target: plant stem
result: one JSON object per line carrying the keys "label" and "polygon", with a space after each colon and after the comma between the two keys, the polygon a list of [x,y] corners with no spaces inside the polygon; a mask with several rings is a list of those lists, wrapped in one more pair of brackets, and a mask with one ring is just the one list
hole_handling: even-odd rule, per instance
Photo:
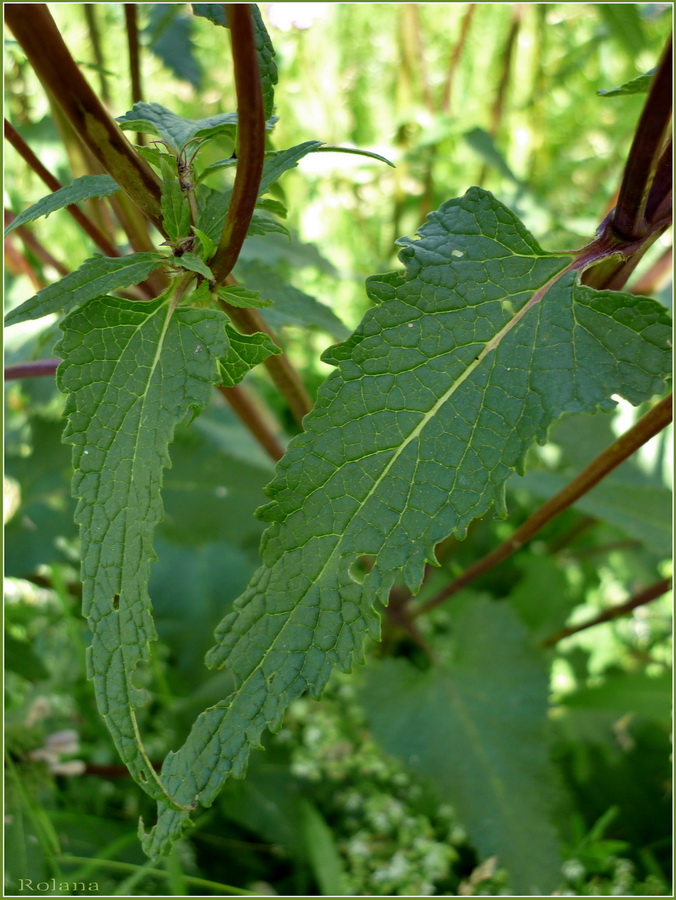
{"label": "plant stem", "polygon": [[[51,266],[62,276],[68,274],[70,270],[52,255],[25,226],[20,226],[15,229],[15,233],[22,241],[25,247],[29,250],[44,264]],[[4,224],[6,229],[12,222],[17,217],[6,209],[4,211]]]}
{"label": "plant stem", "polygon": [[642,237],[647,233],[649,223],[646,217],[646,207],[659,160],[662,155],[670,123],[672,100],[672,42],[670,38],[654,77],[634,138],[625,167],[616,207],[611,217],[611,226],[619,237],[630,242]]}
{"label": "plant stem", "polygon": [[579,624],[563,628],[553,633],[539,643],[541,647],[550,647],[569,636],[595,626],[629,614],[636,608],[651,602],[660,597],[671,588],[671,578],[664,578],[637,594],[629,600],[622,604],[608,608],[593,618]]}
{"label": "plant stem", "polygon": [[7,365],[4,369],[4,381],[12,380],[30,377],[53,376],[56,372],[61,360],[57,358],[53,358],[19,363]]}
{"label": "plant stem", "polygon": [[110,98],[105,68],[105,63],[101,47],[100,32],[96,18],[96,4],[89,2],[82,3],[95,63],[98,68],[99,85],[100,95],[104,103],[110,107]]}
{"label": "plant stem", "polygon": [[[12,125],[5,118],[4,123],[4,136],[30,167],[53,192],[63,187],[56,177],[44,166]],[[108,256],[119,256],[120,254],[116,247],[98,227],[76,204],[66,207],[67,211],[80,226],[92,239],[97,246]]]}
{"label": "plant stem", "polygon": [[[495,98],[490,113],[490,123],[488,131],[493,138],[497,138],[502,126],[505,104],[508,88],[512,79],[512,69],[514,58],[514,53],[521,24],[523,9],[523,3],[512,4],[512,21],[502,54],[501,71]],[[488,165],[484,164],[481,171],[479,181],[480,185],[484,183],[488,170]]]}
{"label": "plant stem", "polygon": [[52,94],[70,121],[79,137],[106,170],[139,207],[156,228],[166,237],[162,223],[160,182],[150,166],[136,153],[124,134],[96,96],[78,68],[63,40],[46,5],[41,3],[12,3],[5,6],[6,21],[30,62],[37,76]]}
{"label": "plant stem", "polygon": [[[142,101],[142,96],[140,58],[140,47],[137,18],[137,4],[132,3],[123,4],[125,18],[129,59],[132,104]],[[143,145],[145,141],[145,135],[137,132],[136,139],[137,144]]]}
{"label": "plant stem", "polygon": [[39,291],[45,287],[45,285],[40,276],[26,256],[18,249],[10,236],[6,239],[4,247],[4,253],[6,270],[14,275],[26,275],[30,280],[35,291]]}
{"label": "plant stem", "polygon": [[432,598],[412,611],[411,615],[415,617],[436,607],[455,594],[475,579],[496,567],[532,538],[557,515],[570,506],[672,421],[672,394],[658,403],[631,428],[598,456],[562,490],[544,504],[504,542],[497,548],[475,563]]}
{"label": "plant stem", "polygon": [[263,99],[252,18],[248,4],[225,4],[229,24],[238,114],[238,162],[231,200],[217,250],[210,262],[217,283],[223,283],[234,267],[247,233],[257,200],[263,168],[265,148],[265,121]]}
{"label": "plant stem", "polygon": [[453,83],[466,41],[470,26],[476,7],[476,3],[470,3],[467,7],[461,26],[460,34],[454,48],[444,84],[441,102],[441,108],[444,114],[450,114],[451,100]]}
{"label": "plant stem", "polygon": [[221,385],[217,388],[240,419],[267,454],[276,462],[284,456],[284,450],[275,435],[271,430],[255,404],[251,399],[245,389],[240,386],[226,387]]}
{"label": "plant stem", "polygon": [[651,296],[657,292],[668,280],[673,271],[673,248],[668,248],[652,266],[633,283],[629,289],[631,293],[638,295]]}
{"label": "plant stem", "polygon": [[[145,876],[151,876],[166,881],[170,876],[165,869],[151,868],[148,863],[142,865],[99,858],[96,862],[99,868],[106,869],[113,871],[135,873],[142,868]],[[231,894],[247,896],[260,896],[249,891],[232,886],[185,874],[185,879],[190,885],[216,891],[216,896]],[[68,854],[55,855],[55,860],[60,863],[87,864],[92,862],[91,857],[84,857]]]}

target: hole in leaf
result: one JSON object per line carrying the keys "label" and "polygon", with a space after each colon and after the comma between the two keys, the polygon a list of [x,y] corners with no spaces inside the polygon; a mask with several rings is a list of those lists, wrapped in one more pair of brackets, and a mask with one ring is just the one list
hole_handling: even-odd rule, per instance
{"label": "hole in leaf", "polygon": [[146,783],[147,783],[147,777],[146,773],[142,770],[140,770],[139,773],[139,778],[141,782]]}
{"label": "hole in leaf", "polygon": [[118,610],[119,608],[120,595],[119,594],[115,594],[113,598],[112,605],[113,610]]}
{"label": "hole in leaf", "polygon": [[375,561],[375,558],[371,556],[362,556],[353,561],[348,570],[351,579],[358,584],[363,584],[365,577],[372,568]]}

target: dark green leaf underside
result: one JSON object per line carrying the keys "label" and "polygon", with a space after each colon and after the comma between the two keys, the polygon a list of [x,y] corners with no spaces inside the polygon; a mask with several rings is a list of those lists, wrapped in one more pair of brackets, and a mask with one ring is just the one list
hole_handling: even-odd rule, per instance
{"label": "dark green leaf underside", "polygon": [[[568,259],[545,253],[511,212],[483,189],[473,188],[462,198],[450,201],[429,217],[417,241],[402,240],[405,271],[369,279],[369,293],[376,304],[351,338],[324,356],[338,367],[321,388],[314,411],[305,420],[306,431],[293,440],[268,491],[272,501],[260,513],[270,525],[261,542],[262,565],[219,629],[208,663],[232,670],[238,690],[199,716],[185,745],[166,759],[160,778],[182,807],[198,801],[210,805],[228,774],[240,775],[265,726],[278,727],[288,702],[307,690],[317,697],[335,664],[344,669],[363,656],[364,638],[379,634],[375,602],[384,602],[397,575],[415,592],[419,588],[425,564],[434,560],[434,545],[452,533],[462,535],[470,522],[495,504],[503,513],[505,480],[519,468],[532,441],[545,439],[550,422],[563,414],[612,407],[615,392],[638,404],[662,389],[670,364],[668,317],[654,300],[582,287],[576,273],[565,270]],[[143,840],[148,854],[164,853],[187,822],[187,814],[160,808],[159,824]],[[352,579],[351,566],[360,556],[371,556],[373,565],[361,584]]]}
{"label": "dark green leaf underside", "polygon": [[64,361],[57,372],[58,385],[67,395],[65,440],[73,445],[73,494],[79,501],[76,514],[82,545],[83,612],[94,635],[88,653],[88,672],[94,683],[97,702],[124,762],[146,791],[164,802],[168,801],[139,739],[134,710],[146,703],[146,694],[132,683],[137,666],[148,658],[148,643],[156,638],[147,588],[153,552],[152,534],[163,513],[160,495],[163,469],[169,465],[168,447],[176,427],[191,411],[204,405],[217,378],[217,359],[226,355],[225,314],[215,310],[173,309],[164,296],[146,304],[108,297],[96,299],[71,313],[62,323],[63,337],[55,349]]}

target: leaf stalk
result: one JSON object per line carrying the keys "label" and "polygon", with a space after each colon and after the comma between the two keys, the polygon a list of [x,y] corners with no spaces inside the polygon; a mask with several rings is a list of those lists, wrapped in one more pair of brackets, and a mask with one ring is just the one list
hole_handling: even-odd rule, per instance
{"label": "leaf stalk", "polygon": [[665,594],[671,588],[672,578],[664,578],[633,596],[630,600],[602,611],[600,614],[584,622],[563,628],[553,633],[539,643],[541,647],[550,647],[562,640],[572,635],[595,626],[630,614],[634,609],[652,602]]}

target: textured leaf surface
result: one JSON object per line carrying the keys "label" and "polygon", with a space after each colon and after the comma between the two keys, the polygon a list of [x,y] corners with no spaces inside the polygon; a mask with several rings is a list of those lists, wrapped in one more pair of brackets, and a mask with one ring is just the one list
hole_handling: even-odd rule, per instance
{"label": "textured leaf surface", "polygon": [[204,405],[217,378],[217,358],[226,354],[225,315],[216,310],[176,309],[164,298],[144,304],[108,297],[98,299],[71,313],[62,324],[63,336],[56,349],[64,361],[58,371],[58,386],[68,395],[66,410],[69,419],[63,438],[73,445],[73,493],[78,500],[76,518],[80,527],[82,550],[83,611],[94,634],[88,656],[88,672],[94,683],[97,702],[122,757],[137,781],[154,797],[169,802],[140,741],[135,710],[146,703],[145,694],[132,683],[138,664],[148,658],[148,644],[155,636],[147,587],[152,556],[152,533],[162,514],[160,491],[163,469],[170,464],[167,448],[177,425],[193,410]]}
{"label": "textured leaf surface", "polygon": [[239,383],[250,370],[270,356],[282,353],[267,334],[258,332],[253,334],[242,334],[228,325],[226,329],[230,344],[227,358],[220,360],[220,372],[223,385],[230,387]]}
{"label": "textured leaf surface", "polygon": [[91,299],[117,289],[141,282],[151,273],[169,261],[167,257],[159,253],[143,252],[121,257],[93,257],[87,260],[74,272],[70,273],[59,281],[45,288],[6,315],[5,321],[7,325],[40,318],[45,315],[63,310],[67,311]]}
{"label": "textured leaf surface", "polygon": [[263,308],[271,305],[273,300],[262,300],[259,293],[250,291],[239,285],[226,285],[218,288],[216,292],[219,298],[235,307],[244,308]]}
{"label": "textured leaf surface", "polygon": [[75,179],[71,184],[64,187],[41,199],[31,206],[20,213],[5,230],[5,237],[18,227],[50,214],[58,210],[87,199],[108,196],[120,190],[119,186],[110,175],[86,175]]}
{"label": "textured leaf surface", "polygon": [[453,662],[421,672],[404,660],[382,660],[369,666],[361,699],[377,740],[391,753],[434,785],[440,798],[455,808],[481,858],[497,855],[500,866],[507,867],[511,887],[516,894],[543,895],[555,889],[560,879],[558,841],[552,824],[554,771],[549,762],[546,738],[549,676],[540,654],[534,650],[524,629],[507,605],[473,597],[457,601],[449,609],[453,631]]}
{"label": "textured leaf surface", "polygon": [[[380,305],[368,312],[353,337],[324,356],[339,367],[321,388],[314,411],[305,420],[306,431],[293,440],[268,491],[273,501],[261,512],[270,525],[261,542],[262,565],[217,631],[218,643],[207,660],[213,666],[226,666],[235,675],[237,691],[199,716],[184,747],[166,758],[161,778],[183,807],[197,801],[210,805],[226,777],[244,773],[250,748],[258,745],[264,727],[278,727],[287,704],[306,690],[318,697],[334,665],[347,669],[355,658],[362,659],[365,635],[377,637],[380,623],[373,603],[385,600],[397,575],[416,592],[426,563],[434,560],[434,546],[452,532],[462,536],[470,522],[494,504],[504,510],[504,483],[535,439],[544,439],[551,420],[563,413],[612,406],[611,394],[617,392],[638,403],[660,390],[670,363],[668,318],[654,301],[579,286],[577,274],[566,269],[567,259],[545,253],[514,215],[487,192],[474,187],[462,198],[446,202],[421,229],[419,241],[403,240],[406,271],[368,280],[370,294]],[[185,813],[160,808],[159,824],[142,840],[149,855],[162,854],[188,821]],[[361,556],[371,556],[374,566],[359,584],[351,573],[352,564]]]}
{"label": "textured leaf surface", "polygon": [[196,120],[183,118],[157,103],[136,102],[131,110],[116,120],[123,130],[139,131],[157,135],[167,142],[174,150],[180,151],[188,141],[195,137],[205,137],[222,132],[234,135],[236,130],[237,113],[224,113]]}

